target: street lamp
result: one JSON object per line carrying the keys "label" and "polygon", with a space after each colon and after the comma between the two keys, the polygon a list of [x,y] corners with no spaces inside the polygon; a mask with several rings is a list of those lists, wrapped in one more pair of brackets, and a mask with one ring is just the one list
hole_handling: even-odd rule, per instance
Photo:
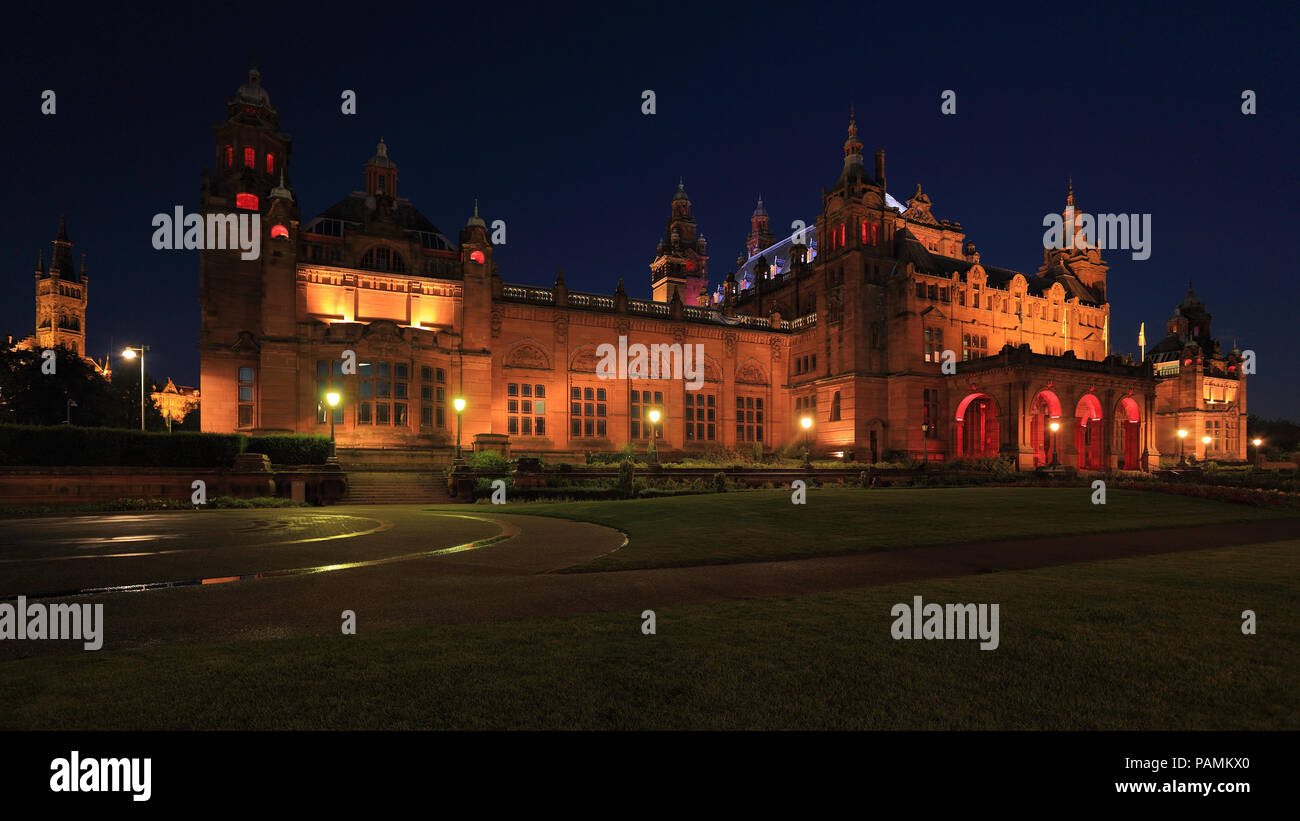
{"label": "street lamp", "polygon": [[1258,438],[1253,438],[1252,443],[1255,449],[1255,464],[1256,470],[1260,469],[1261,462],[1259,449],[1262,443],[1262,439]]}
{"label": "street lamp", "polygon": [[338,406],[341,397],[338,392],[332,391],[325,394],[325,399],[330,409],[329,411],[331,430],[331,456],[336,456],[335,441],[335,414],[334,409]]}
{"label": "street lamp", "polygon": [[467,404],[465,399],[461,397],[457,397],[452,401],[457,414],[457,432],[456,455],[456,463],[462,462],[461,437],[461,415]]}
{"label": "street lamp", "polygon": [[923,434],[923,458],[922,471],[928,466],[928,431],[929,427],[928,423],[923,423],[921,427]]}
{"label": "street lamp", "polygon": [[70,412],[72,407],[76,407],[78,406],[76,401],[70,398],[66,399],[66,413],[65,424],[70,425]]}
{"label": "street lamp", "polygon": [[1049,467],[1055,467],[1059,465],[1059,455],[1058,434],[1060,427],[1059,421],[1054,420],[1049,423],[1049,427],[1051,432],[1052,448],[1052,457]]}
{"label": "street lamp", "polygon": [[1188,434],[1187,430],[1181,428],[1177,430],[1177,435],[1179,439],[1180,460],[1179,463],[1181,467],[1186,465],[1184,449],[1184,442]]}
{"label": "street lamp", "polygon": [[138,353],[140,359],[140,427],[143,432],[145,429],[145,411],[144,388],[145,366],[145,352],[151,349],[148,345],[137,347],[126,347],[123,351],[121,355],[124,359],[131,360],[135,359]]}
{"label": "street lamp", "polygon": [[800,420],[800,424],[805,432],[805,457],[804,461],[805,465],[810,464],[811,454],[811,450],[809,440],[809,433],[813,423],[812,417],[808,415],[804,415]]}
{"label": "street lamp", "polygon": [[1203,461],[1208,461],[1210,453],[1210,446],[1213,439],[1208,435],[1203,436],[1201,441],[1205,447],[1205,451],[1203,457]]}
{"label": "street lamp", "polygon": [[648,460],[653,464],[657,464],[657,446],[656,442],[657,434],[657,427],[662,415],[661,411],[656,408],[651,408],[648,413],[648,417],[651,423],[650,440],[647,449]]}

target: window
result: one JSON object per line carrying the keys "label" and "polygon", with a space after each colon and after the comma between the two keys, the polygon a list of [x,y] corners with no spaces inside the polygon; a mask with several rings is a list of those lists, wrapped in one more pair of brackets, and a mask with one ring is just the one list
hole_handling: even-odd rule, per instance
{"label": "window", "polygon": [[841,421],[841,395],[840,391],[835,391],[832,398],[831,411],[830,409],[829,421]]}
{"label": "window", "polygon": [[746,396],[736,396],[736,434],[737,442],[763,442],[763,401],[762,397]]}
{"label": "window", "polygon": [[403,257],[396,252],[384,247],[371,248],[363,257],[360,266],[364,269],[389,272],[402,273],[407,272]]}
{"label": "window", "polygon": [[255,168],[255,149],[252,147],[245,147],[244,152],[244,165],[249,168]]}
{"label": "window", "polygon": [[255,414],[254,410],[255,398],[255,368],[245,366],[238,368],[238,427],[253,427],[255,423]]}
{"label": "window", "polygon": [[571,436],[576,437],[599,437],[603,438],[607,436],[607,392],[605,388],[579,387],[571,387]]}
{"label": "window", "polygon": [[716,396],[712,394],[706,394],[700,391],[691,391],[687,390],[685,398],[685,438],[689,441],[715,441],[715,424]]}
{"label": "window", "polygon": [[[806,415],[816,416],[816,411],[817,399],[816,394],[811,394],[806,396],[796,398],[795,403],[795,408],[796,416],[799,417]],[[798,418],[795,423],[799,423]]]}
{"label": "window", "polygon": [[248,193],[238,193],[236,196],[236,204],[237,208],[247,210],[258,210],[260,204],[256,195]]}
{"label": "window", "polygon": [[939,393],[938,389],[923,389],[923,423],[925,427],[924,437],[931,440],[937,437],[939,415],[938,411]]}
{"label": "window", "polygon": [[925,284],[921,282],[917,282],[915,287],[916,291],[916,297],[921,299],[926,298],[927,291]]}
{"label": "window", "polygon": [[[326,360],[317,360],[316,369],[317,424],[323,424],[329,422],[328,404],[325,398],[327,393],[334,392],[343,393],[343,384],[342,361],[337,359],[332,361]],[[342,424],[344,419],[342,402],[333,409],[334,424]]]}
{"label": "window", "polygon": [[410,367],[408,363],[377,362],[358,364],[358,424],[409,426],[408,409]]}
{"label": "window", "polygon": [[942,333],[942,329],[927,327],[924,330],[924,361],[937,363],[941,361],[943,348]]}
{"label": "window", "polygon": [[987,337],[981,335],[963,334],[963,361],[987,356]]}
{"label": "window", "polygon": [[267,153],[266,158],[266,174],[274,174],[274,154],[270,153]]}
{"label": "window", "polygon": [[[649,410],[656,407],[662,411],[663,405],[663,393],[659,392],[632,390],[630,394],[630,436],[634,439],[650,437],[652,425],[648,417]],[[657,438],[663,438],[662,421],[657,430]]]}
{"label": "window", "polygon": [[508,383],[507,388],[507,409],[508,431],[509,435],[534,436],[546,436],[545,417],[545,385],[521,383]]}
{"label": "window", "polygon": [[227,167],[231,167],[233,164],[233,147],[230,145],[225,145],[225,163]]}

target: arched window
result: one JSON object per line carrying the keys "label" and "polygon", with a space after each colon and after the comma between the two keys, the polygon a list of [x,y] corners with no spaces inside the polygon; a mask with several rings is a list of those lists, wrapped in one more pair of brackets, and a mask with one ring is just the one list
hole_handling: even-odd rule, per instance
{"label": "arched window", "polygon": [[275,169],[274,168],[274,154],[270,153],[267,153],[266,158],[266,174],[273,174]]}
{"label": "arched window", "polygon": [[281,237],[288,238],[288,232],[286,227],[282,225],[274,225],[271,230],[271,237],[274,238]]}
{"label": "arched window", "polygon": [[360,266],[364,269],[389,272],[403,273],[407,271],[403,257],[399,254],[385,247],[378,247],[370,249],[363,257]]}
{"label": "arched window", "polygon": [[247,210],[257,210],[259,206],[258,199],[256,195],[248,193],[238,193],[236,197],[236,204],[237,208]]}
{"label": "arched window", "polygon": [[225,163],[227,167],[233,166],[233,147],[230,145],[225,145]]}
{"label": "arched window", "polygon": [[255,168],[255,149],[252,147],[244,147],[244,165],[249,168]]}

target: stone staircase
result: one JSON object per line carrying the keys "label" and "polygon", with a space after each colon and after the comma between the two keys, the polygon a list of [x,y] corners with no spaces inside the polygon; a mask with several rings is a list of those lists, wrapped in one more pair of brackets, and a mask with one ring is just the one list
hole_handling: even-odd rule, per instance
{"label": "stone staircase", "polygon": [[441,473],[409,471],[347,471],[348,491],[341,504],[450,504],[455,502],[447,492],[445,479]]}

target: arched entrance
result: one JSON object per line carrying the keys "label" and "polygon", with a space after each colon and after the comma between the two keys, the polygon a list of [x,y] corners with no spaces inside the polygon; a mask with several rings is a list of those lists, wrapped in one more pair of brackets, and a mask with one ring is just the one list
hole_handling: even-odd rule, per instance
{"label": "arched entrance", "polygon": [[1116,451],[1120,454],[1119,469],[1124,470],[1141,470],[1141,458],[1140,418],[1138,403],[1131,397],[1124,397],[1118,403],[1116,417]]}
{"label": "arched entrance", "polygon": [[1075,410],[1076,421],[1075,432],[1075,448],[1078,458],[1078,468],[1082,470],[1102,470],[1103,438],[1102,406],[1096,396],[1090,393],[1080,398]]}
{"label": "arched entrance", "polygon": [[982,393],[971,393],[963,399],[956,412],[956,453],[959,458],[987,458],[997,456],[1000,448],[1000,439],[996,405],[992,397]]}
{"label": "arched entrance", "polygon": [[[1038,393],[1031,404],[1029,426],[1031,443],[1034,449],[1034,467],[1060,464],[1059,451],[1059,427],[1061,412],[1061,403],[1054,391],[1044,390]],[[1053,431],[1050,426],[1055,421],[1058,425],[1058,431]]]}

